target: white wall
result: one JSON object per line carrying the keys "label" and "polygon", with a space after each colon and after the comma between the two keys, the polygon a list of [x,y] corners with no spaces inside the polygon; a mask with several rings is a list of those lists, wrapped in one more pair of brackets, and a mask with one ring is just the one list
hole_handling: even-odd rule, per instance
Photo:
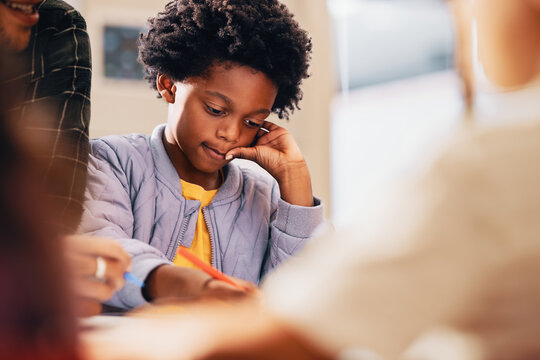
{"label": "white wall", "polygon": [[460,92],[459,80],[453,71],[441,72],[352,91],[348,96],[337,97],[333,107],[331,153],[332,171],[332,197],[333,209],[332,218],[337,228],[355,220],[355,211],[374,192],[413,176],[423,169],[446,143],[448,139],[461,128],[463,115],[463,104]]}
{"label": "white wall", "polygon": [[90,129],[90,137],[97,137],[110,134],[121,134],[134,132],[149,134],[156,125],[166,121],[167,108],[164,102],[156,98],[156,92],[152,90],[146,82],[140,81],[118,80],[104,77],[103,30],[104,26],[116,24],[128,26],[144,27],[147,18],[156,14],[168,1],[163,0],[141,1],[119,0],[88,0],[81,4],[80,10],[86,19],[92,47],[93,73],[92,84],[92,113]]}
{"label": "white wall", "polygon": [[301,110],[292,115],[289,123],[285,125],[291,132],[297,141],[305,157],[311,172],[314,194],[322,199],[325,203],[328,217],[331,213],[330,174],[330,108],[332,99],[336,92],[337,86],[337,81],[335,77],[332,51],[330,22],[326,0],[282,0],[289,8],[303,28],[307,30],[313,39],[313,56],[310,70],[311,76],[304,82],[303,87],[304,98],[300,104]]}

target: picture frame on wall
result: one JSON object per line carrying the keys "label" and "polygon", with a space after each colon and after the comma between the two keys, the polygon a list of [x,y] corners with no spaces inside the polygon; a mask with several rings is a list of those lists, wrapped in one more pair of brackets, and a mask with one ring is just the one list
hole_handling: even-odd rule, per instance
{"label": "picture frame on wall", "polygon": [[122,24],[105,24],[103,28],[103,45],[104,77],[119,80],[143,80],[144,73],[142,65],[138,63],[137,58],[138,54],[137,47],[137,42],[141,32],[143,31],[143,27],[120,25]]}
{"label": "picture frame on wall", "polygon": [[88,32],[92,46],[92,120],[90,124],[90,137],[98,137],[114,134],[137,133],[150,134],[157,125],[163,122],[167,115],[167,105],[157,97],[157,93],[143,77],[143,68],[137,61],[138,52],[137,41],[140,35],[146,28],[148,18],[162,9],[167,0],[158,0],[142,2],[135,6],[121,6],[120,0],[94,0],[85,2],[85,15]]}

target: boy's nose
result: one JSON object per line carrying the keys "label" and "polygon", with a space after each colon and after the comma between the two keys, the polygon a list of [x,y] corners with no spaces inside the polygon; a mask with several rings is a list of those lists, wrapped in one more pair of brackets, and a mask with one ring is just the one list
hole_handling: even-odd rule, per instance
{"label": "boy's nose", "polygon": [[240,122],[236,119],[231,118],[227,119],[223,119],[218,126],[216,134],[218,138],[224,139],[228,142],[235,142],[238,140],[240,133],[240,128],[239,124]]}

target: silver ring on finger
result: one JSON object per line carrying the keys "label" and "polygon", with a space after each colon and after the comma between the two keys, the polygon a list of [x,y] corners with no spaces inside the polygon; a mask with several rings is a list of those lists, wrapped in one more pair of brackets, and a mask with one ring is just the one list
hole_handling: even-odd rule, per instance
{"label": "silver ring on finger", "polygon": [[107,264],[104,258],[100,256],[99,255],[96,259],[96,267],[95,278],[100,279],[98,280],[103,280],[105,279]]}

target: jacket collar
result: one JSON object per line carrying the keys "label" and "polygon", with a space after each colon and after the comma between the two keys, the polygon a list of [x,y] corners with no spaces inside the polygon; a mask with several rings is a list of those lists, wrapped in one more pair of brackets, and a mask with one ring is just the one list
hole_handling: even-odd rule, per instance
{"label": "jacket collar", "polygon": [[[170,189],[180,197],[182,192],[180,179],[177,172],[169,158],[163,143],[163,133],[167,124],[159,124],[153,131],[150,138],[150,146],[156,174]],[[225,177],[225,181],[220,187],[211,204],[217,205],[221,203],[228,203],[240,196],[243,184],[242,174],[238,165],[229,162],[223,169]]]}

